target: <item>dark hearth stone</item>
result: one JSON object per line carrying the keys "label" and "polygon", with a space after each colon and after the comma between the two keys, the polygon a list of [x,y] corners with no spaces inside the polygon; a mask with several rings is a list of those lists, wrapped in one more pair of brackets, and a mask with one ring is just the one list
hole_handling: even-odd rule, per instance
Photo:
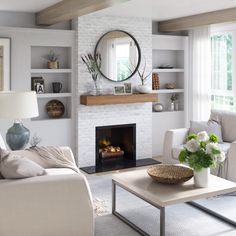
{"label": "dark hearth stone", "polygon": [[97,166],[91,166],[80,168],[82,170],[89,174],[99,173],[104,172],[110,171],[117,170],[125,169],[135,167],[139,167],[158,164],[162,163],[151,158],[147,158],[145,159],[137,160],[135,161],[131,160],[121,161],[123,162],[118,161],[114,163],[114,162],[111,163],[109,162],[105,164]]}

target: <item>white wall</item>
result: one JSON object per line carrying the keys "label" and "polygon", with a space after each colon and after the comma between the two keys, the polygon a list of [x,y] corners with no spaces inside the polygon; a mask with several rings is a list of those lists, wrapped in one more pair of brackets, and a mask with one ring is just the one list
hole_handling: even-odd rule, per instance
{"label": "white wall", "polygon": [[[141,104],[111,105],[107,106],[91,106],[91,107],[80,105],[78,107],[78,149],[79,165],[80,167],[92,165],[95,165],[95,127],[100,126],[121,124],[132,123],[136,123],[137,143],[136,145],[137,149],[137,159],[148,158],[152,157],[152,103],[143,103]],[[95,13],[78,18],[78,54],[79,58],[78,71],[78,89],[79,95],[88,91],[88,88],[93,86],[93,82],[81,60],[80,56],[86,53],[93,53],[96,43],[103,34],[109,31],[118,29],[126,31],[135,37],[139,44],[141,49],[142,59],[146,57],[147,65],[147,72],[151,72],[152,62],[152,24],[151,20],[140,18],[122,18]],[[115,85],[123,83],[114,83],[102,77],[101,82],[103,88],[113,88]],[[133,86],[141,83],[136,75],[127,82],[132,82]],[[151,80],[148,81],[151,87]],[[142,66],[145,61],[142,60]]]}
{"label": "white wall", "polygon": [[[11,38],[11,90],[25,91],[31,89],[31,45],[58,46],[68,46],[68,44],[73,44],[75,35],[73,31],[53,30],[32,29],[0,27],[0,37],[7,37]],[[74,149],[74,141],[75,139],[72,133],[74,130],[73,125],[73,121],[68,119],[63,121],[57,120],[32,121],[28,120],[24,120],[25,126],[31,130],[31,134],[37,133],[42,139],[41,145],[61,145],[65,146],[68,145]],[[0,120],[0,132],[4,138],[8,128],[12,125],[13,121],[9,120]]]}
{"label": "white wall", "polygon": [[70,21],[63,22],[49,26],[36,26],[36,22],[35,15],[34,13],[16,12],[0,11],[0,26],[10,27],[14,27],[33,28],[37,28],[56,29],[68,29],[68,31],[71,27]]}

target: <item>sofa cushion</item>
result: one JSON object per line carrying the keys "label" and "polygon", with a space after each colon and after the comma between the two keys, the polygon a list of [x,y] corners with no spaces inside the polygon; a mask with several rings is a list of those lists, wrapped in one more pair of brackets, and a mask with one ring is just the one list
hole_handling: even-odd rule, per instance
{"label": "sofa cushion", "polygon": [[236,121],[236,112],[223,111],[213,110],[212,109],[211,115],[211,119],[216,121],[220,122],[222,129],[222,137],[224,142],[232,142],[236,141],[236,127],[235,129]]}
{"label": "sofa cushion", "polygon": [[222,134],[221,127],[220,123],[217,122],[213,120],[208,120],[210,121],[190,121],[190,125],[189,134],[195,133],[196,134],[202,131],[206,131],[209,134],[213,133],[217,135],[218,137],[218,142],[221,143],[223,142],[222,138]]}
{"label": "sofa cushion", "polygon": [[12,153],[8,153],[8,154],[1,157],[1,161],[0,170],[2,176],[7,179],[15,179],[32,177],[39,176],[46,174],[45,169],[40,166],[36,163],[28,159],[18,155],[16,155]]}
{"label": "sofa cushion", "polygon": [[78,173],[73,170],[68,168],[47,168],[49,169],[45,169],[46,173],[46,175],[56,175],[71,174],[76,174]]}
{"label": "sofa cushion", "polygon": [[[184,144],[182,145],[181,145],[177,147],[172,148],[172,158],[176,160],[178,160],[178,158],[180,151],[184,148]],[[218,144],[221,149],[227,154],[228,151],[230,147],[231,143],[223,142],[224,143],[220,143]]]}

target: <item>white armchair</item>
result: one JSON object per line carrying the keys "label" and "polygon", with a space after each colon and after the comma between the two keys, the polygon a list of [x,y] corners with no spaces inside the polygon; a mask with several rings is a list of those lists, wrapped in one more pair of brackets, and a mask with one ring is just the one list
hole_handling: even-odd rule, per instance
{"label": "white armchair", "polygon": [[[1,220],[0,227],[0,235],[5,236],[61,236],[94,236],[94,219],[91,192],[86,179],[82,173],[77,173],[70,169],[64,168],[46,168],[47,175],[23,179],[15,180],[0,179],[0,216]],[[74,160],[74,158],[70,148],[64,146],[63,151],[69,159]],[[25,151],[16,151],[18,154],[25,153]],[[2,138],[0,135],[0,143]]]}
{"label": "white armchair", "polygon": [[228,179],[233,181],[236,182],[236,142],[232,142],[228,151],[227,158],[228,159],[227,162],[227,175]]}
{"label": "white armchair", "polygon": [[173,152],[177,152],[176,149],[180,150],[184,143],[186,139],[188,132],[189,129],[185,128],[180,128],[182,129],[174,129],[168,130],[165,134],[163,152],[164,162],[168,164],[175,164],[179,163],[178,158],[178,152],[177,155]]}
{"label": "white armchair", "polygon": [[[223,150],[227,153],[227,158],[225,163],[226,175],[225,177],[230,180],[236,182],[236,125],[235,127],[236,121],[236,112],[212,111],[211,115],[211,119],[216,120],[221,124],[222,132],[223,143],[219,144]],[[187,128],[182,128],[180,129],[176,129],[168,130],[165,135],[163,150],[163,158],[165,163],[175,164],[179,163],[178,156],[185,142],[189,129]]]}

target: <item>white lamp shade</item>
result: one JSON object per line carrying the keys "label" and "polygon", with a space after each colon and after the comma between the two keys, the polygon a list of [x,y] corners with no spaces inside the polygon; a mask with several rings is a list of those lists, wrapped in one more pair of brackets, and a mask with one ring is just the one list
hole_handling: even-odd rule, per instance
{"label": "white lamp shade", "polygon": [[38,106],[36,93],[35,91],[25,92],[4,91],[3,91],[1,92],[0,93],[0,118],[4,118],[21,119],[36,117],[39,115],[38,110]]}

